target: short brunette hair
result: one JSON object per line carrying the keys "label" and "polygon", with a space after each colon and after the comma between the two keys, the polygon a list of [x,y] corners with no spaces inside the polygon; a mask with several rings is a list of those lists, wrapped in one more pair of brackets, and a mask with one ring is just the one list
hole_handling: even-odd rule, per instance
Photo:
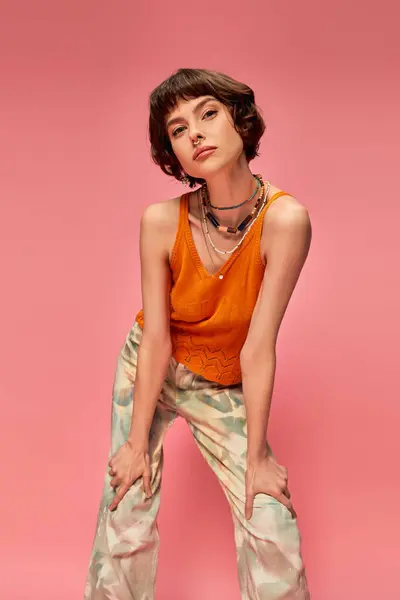
{"label": "short brunette hair", "polygon": [[[254,92],[249,86],[234,79],[225,74],[205,69],[182,69],[177,71],[152,91],[149,101],[150,114],[149,119],[149,135],[151,147],[151,156],[154,162],[159,165],[163,172],[181,181],[184,174],[181,166],[174,153],[167,133],[165,120],[168,113],[175,108],[180,99],[187,100],[205,95],[213,96],[228,108],[232,117],[235,128],[242,138],[245,154],[248,162],[259,155],[258,151],[260,139],[265,130],[265,123],[255,102]],[[198,183],[203,184],[205,180],[192,177],[188,173],[189,187],[193,187]]]}

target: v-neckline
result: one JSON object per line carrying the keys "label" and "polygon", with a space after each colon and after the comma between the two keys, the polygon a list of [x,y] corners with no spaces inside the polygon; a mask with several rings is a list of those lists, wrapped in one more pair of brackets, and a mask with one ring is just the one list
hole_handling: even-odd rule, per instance
{"label": "v-neckline", "polygon": [[189,193],[185,193],[181,199],[184,203],[183,214],[182,213],[184,231],[187,243],[194,261],[199,271],[203,276],[203,278],[220,278],[222,279],[226,271],[240,253],[246,246],[254,235],[255,230],[258,226],[267,207],[270,203],[273,197],[268,201],[257,218],[257,221],[253,225],[243,241],[235,251],[230,254],[228,258],[215,273],[209,273],[205,267],[201,259],[194,241],[188,217],[189,215]]}

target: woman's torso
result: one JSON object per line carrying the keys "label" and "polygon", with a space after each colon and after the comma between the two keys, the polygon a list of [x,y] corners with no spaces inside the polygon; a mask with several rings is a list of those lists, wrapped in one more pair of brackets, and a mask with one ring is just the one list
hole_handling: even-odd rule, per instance
{"label": "woman's torso", "polygon": [[[160,227],[153,234],[163,237],[165,261],[169,260],[172,284],[170,296],[170,327],[174,358],[207,379],[229,385],[241,382],[240,351],[245,341],[267,262],[268,248],[268,226],[284,208],[287,203],[297,202],[292,196],[272,186],[265,207],[238,251],[231,254],[218,256],[214,253],[212,260],[199,221],[198,201],[195,191],[159,204]],[[214,229],[212,238],[219,249],[230,250],[237,244],[237,240],[231,240],[224,234],[217,241]],[[144,312],[142,308],[135,319],[144,327]]]}

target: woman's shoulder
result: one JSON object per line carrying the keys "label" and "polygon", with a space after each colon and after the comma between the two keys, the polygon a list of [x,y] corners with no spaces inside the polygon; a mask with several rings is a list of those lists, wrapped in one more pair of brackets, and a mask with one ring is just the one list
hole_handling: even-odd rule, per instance
{"label": "woman's shoulder", "polygon": [[149,225],[149,233],[154,236],[158,236],[158,240],[164,247],[170,258],[175,241],[179,225],[180,211],[180,205],[182,194],[165,200],[160,200],[150,204],[146,207],[145,211]]}
{"label": "woman's shoulder", "polygon": [[270,187],[269,198],[271,198],[279,193],[283,194],[277,199],[279,201],[271,203],[271,208],[274,206],[275,211],[284,210],[288,208],[291,208],[304,206],[298,199],[295,195],[276,186],[271,184]]}
{"label": "woman's shoulder", "polygon": [[293,220],[303,223],[307,220],[307,228],[308,226],[309,218],[307,209],[294,195],[271,184],[269,199],[280,192],[284,192],[270,204],[264,216],[264,221],[261,240],[261,251],[265,263],[267,262],[268,248],[273,232],[282,232],[288,224],[293,224]]}
{"label": "woman's shoulder", "polygon": [[283,193],[271,203],[268,208],[265,215],[265,223],[275,223],[284,220],[295,212],[298,213],[307,213],[307,208],[296,196],[288,191],[283,190],[278,187],[271,184],[270,187],[269,198],[271,198],[279,193]]}
{"label": "woman's shoulder", "polygon": [[144,209],[144,214],[146,213],[149,219],[151,219],[155,226],[166,228],[175,223],[179,218],[180,202],[181,196],[177,196],[172,198],[157,201],[150,204]]}
{"label": "woman's shoulder", "polygon": [[187,200],[188,206],[189,220],[192,213],[197,217],[198,216],[196,197],[196,190],[167,199],[158,201],[148,206],[146,210],[151,210],[155,216],[155,219],[161,221],[166,227],[170,226],[175,230],[179,222],[181,201]]}

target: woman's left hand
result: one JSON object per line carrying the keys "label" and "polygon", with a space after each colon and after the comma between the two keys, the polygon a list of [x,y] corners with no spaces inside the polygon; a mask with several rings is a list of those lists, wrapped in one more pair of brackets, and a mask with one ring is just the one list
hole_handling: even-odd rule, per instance
{"label": "woman's left hand", "polygon": [[297,517],[290,499],[291,495],[288,489],[288,476],[287,469],[278,463],[272,455],[269,455],[247,464],[245,480],[245,491],[246,495],[245,508],[245,518],[250,519],[252,515],[254,498],[259,493],[263,493],[272,496],[287,507],[294,517]]}

